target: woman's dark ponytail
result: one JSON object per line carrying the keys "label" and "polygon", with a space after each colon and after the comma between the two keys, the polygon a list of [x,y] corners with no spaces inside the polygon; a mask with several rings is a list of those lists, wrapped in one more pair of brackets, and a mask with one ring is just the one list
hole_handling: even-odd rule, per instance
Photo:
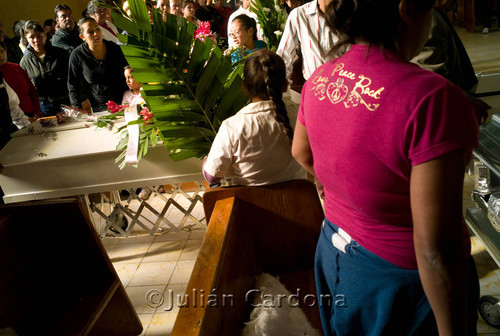
{"label": "woman's dark ponytail", "polygon": [[[259,57],[266,75],[265,82],[267,86],[268,94],[275,106],[275,118],[281,125],[286,135],[292,140],[293,138],[293,131],[291,127],[285,104],[282,98],[283,94],[282,89],[287,86],[286,76],[280,76],[280,74],[287,74],[283,60],[277,54],[265,53]],[[280,63],[284,64],[281,70]]]}
{"label": "woman's dark ponytail", "polygon": [[275,118],[282,127],[284,132],[291,140],[293,137],[293,132],[282,96],[287,87],[288,83],[286,77],[286,68],[284,63],[280,56],[267,49],[262,49],[251,54],[245,64],[244,71],[244,84],[250,96],[266,100],[271,99],[275,106]]}

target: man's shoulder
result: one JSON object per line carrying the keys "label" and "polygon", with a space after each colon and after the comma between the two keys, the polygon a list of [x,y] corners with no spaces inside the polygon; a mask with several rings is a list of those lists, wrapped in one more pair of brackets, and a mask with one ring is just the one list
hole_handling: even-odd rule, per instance
{"label": "man's shoulder", "polygon": [[68,37],[69,33],[67,32],[63,29],[60,29],[53,35],[52,40],[52,41],[57,40],[64,39]]}
{"label": "man's shoulder", "polygon": [[294,9],[290,12],[289,17],[292,16],[297,16],[314,15],[318,13],[317,8],[317,1],[312,1],[308,2]]}

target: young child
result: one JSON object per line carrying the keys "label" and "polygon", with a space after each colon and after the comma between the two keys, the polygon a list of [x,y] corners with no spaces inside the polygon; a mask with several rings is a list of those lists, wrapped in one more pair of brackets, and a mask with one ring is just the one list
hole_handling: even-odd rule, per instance
{"label": "young child", "polygon": [[142,84],[136,81],[133,75],[133,69],[129,66],[124,67],[124,74],[126,81],[126,83],[130,90],[126,91],[123,95],[122,104],[134,105],[139,104],[143,104],[144,102],[140,92]]}
{"label": "young child", "polygon": [[[121,105],[127,104],[130,106],[139,105],[145,103],[141,95],[142,84],[136,81],[133,75],[133,69],[129,66],[124,67],[124,74],[129,91],[124,92]],[[143,187],[138,194],[139,199],[145,201],[149,199],[152,192],[152,187]]]}
{"label": "young child", "polygon": [[242,109],[235,115],[223,121],[204,164],[203,173],[208,183],[215,184],[232,172],[232,180],[234,185],[265,185],[289,180],[306,178],[306,173],[293,158],[291,154],[291,141],[293,134],[282,97],[282,93],[286,91],[287,85],[285,66],[283,60],[273,52],[266,49],[262,49],[252,54],[245,63],[243,88],[251,98],[251,103]]}

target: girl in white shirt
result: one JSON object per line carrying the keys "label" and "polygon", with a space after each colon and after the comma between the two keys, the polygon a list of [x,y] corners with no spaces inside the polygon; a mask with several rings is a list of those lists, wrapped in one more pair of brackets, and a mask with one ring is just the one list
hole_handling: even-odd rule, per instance
{"label": "girl in white shirt", "polygon": [[285,66],[283,60],[273,52],[267,49],[263,49],[251,54],[245,64],[243,87],[251,99],[251,103],[223,122],[215,138],[210,151],[204,163],[203,172],[206,179],[210,184],[218,183],[222,178],[232,176],[232,182],[236,185],[265,185],[289,180],[306,178],[306,173],[291,156],[291,141],[293,133],[282,97],[282,93],[286,91],[287,85]]}

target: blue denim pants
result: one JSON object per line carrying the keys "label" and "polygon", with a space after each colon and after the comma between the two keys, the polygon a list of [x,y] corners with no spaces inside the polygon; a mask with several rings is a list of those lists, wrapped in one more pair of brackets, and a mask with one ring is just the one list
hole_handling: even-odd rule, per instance
{"label": "blue denim pants", "polygon": [[[409,270],[403,269],[379,257],[358,244],[334,224],[325,219],[317,246],[315,260],[315,274],[318,297],[331,297],[331,301],[324,300],[320,301],[320,314],[325,335],[437,335],[437,329],[431,308],[423,290],[417,270]],[[477,300],[479,296],[479,288],[474,261],[471,256],[469,264],[469,300],[470,316],[469,320],[470,328],[468,335],[475,334],[477,319]]]}

